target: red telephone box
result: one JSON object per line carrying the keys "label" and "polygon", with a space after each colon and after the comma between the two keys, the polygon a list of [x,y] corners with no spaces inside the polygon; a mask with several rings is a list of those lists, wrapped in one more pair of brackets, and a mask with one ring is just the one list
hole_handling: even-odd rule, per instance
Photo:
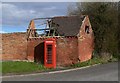
{"label": "red telephone box", "polygon": [[54,38],[48,38],[50,39],[46,39],[44,42],[44,63],[45,67],[50,68],[56,68],[56,42]]}

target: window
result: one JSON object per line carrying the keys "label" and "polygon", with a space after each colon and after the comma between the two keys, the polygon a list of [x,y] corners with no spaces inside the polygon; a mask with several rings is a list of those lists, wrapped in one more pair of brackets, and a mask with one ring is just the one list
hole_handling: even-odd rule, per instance
{"label": "window", "polygon": [[89,26],[85,26],[85,31],[88,35],[90,33],[89,28]]}
{"label": "window", "polygon": [[47,45],[47,64],[52,64],[52,45]]}

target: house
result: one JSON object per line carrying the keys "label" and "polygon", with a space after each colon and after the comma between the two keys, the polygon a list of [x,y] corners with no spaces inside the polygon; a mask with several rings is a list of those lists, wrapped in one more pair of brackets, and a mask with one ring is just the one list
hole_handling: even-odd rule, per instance
{"label": "house", "polygon": [[[65,66],[73,64],[80,62],[83,62],[88,60],[91,59],[93,50],[94,48],[94,36],[91,24],[90,23],[89,17],[87,15],[84,15],[80,16],[61,16],[49,18],[42,18],[32,19],[27,30],[27,59],[30,61],[34,61],[42,63],[44,63],[44,52],[45,48],[44,44],[45,40],[50,39],[50,38],[55,39],[56,45],[56,56],[55,54],[56,62],[56,66]],[[40,19],[47,19],[46,24],[46,28],[42,29],[38,29],[35,27],[35,23],[34,21]],[[42,34],[38,34],[37,31],[41,31],[43,32]]]}

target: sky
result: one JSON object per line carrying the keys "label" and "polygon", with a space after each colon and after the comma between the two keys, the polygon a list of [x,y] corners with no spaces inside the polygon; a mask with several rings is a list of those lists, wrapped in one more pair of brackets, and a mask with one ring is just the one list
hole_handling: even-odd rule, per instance
{"label": "sky", "polygon": [[[29,0],[29,3],[28,0],[17,0],[17,3],[16,0],[2,0],[2,3],[0,3],[0,10],[2,10],[2,12],[0,11],[0,18],[2,18],[2,19],[0,19],[0,33],[11,33],[11,32],[25,32],[28,27],[28,26],[31,19],[33,19],[33,18],[42,18],[42,17],[54,17],[54,16],[63,16],[63,15],[67,15],[67,8],[68,8],[68,6],[73,6],[74,9],[76,2],[78,1],[78,2],[80,1],[80,2],[83,2],[84,1],[84,2],[86,1],[86,2],[91,2],[92,1],[94,2],[94,1],[117,1],[117,0],[58,0],[58,2],[54,2],[55,0],[52,0],[53,2],[48,2],[48,0]],[[71,2],[68,2],[68,1],[71,1]],[[49,1],[51,1],[51,0],[49,0]],[[39,3],[38,1],[40,1]],[[43,1],[45,1],[44,3]],[[63,3],[62,1],[64,1]],[[5,1],[3,2],[3,1]],[[1,1],[1,0],[0,0]],[[18,2],[19,1],[19,2]],[[66,2],[65,2],[66,1]]]}
{"label": "sky", "polygon": [[[52,17],[56,16],[60,16],[67,15],[67,10],[68,6],[75,6],[76,3],[74,2],[68,2],[70,3],[66,2],[2,2],[2,30],[0,30],[0,34],[1,32],[4,33],[19,32],[25,32],[28,27],[30,20],[34,18]],[[1,5],[0,7],[1,9]],[[1,24],[0,26],[1,28]]]}

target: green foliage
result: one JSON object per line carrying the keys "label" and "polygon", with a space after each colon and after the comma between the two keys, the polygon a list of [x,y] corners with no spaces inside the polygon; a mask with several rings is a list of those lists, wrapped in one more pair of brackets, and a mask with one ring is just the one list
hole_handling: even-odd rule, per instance
{"label": "green foliage", "polygon": [[94,57],[90,60],[83,62],[71,65],[71,67],[77,68],[75,67],[81,67],[88,66],[96,64],[105,64],[105,63],[118,61],[118,59],[113,57],[114,58],[108,59],[110,60],[105,60],[105,59],[98,56]]}
{"label": "green foliage", "polygon": [[2,72],[3,74],[10,73],[21,73],[28,72],[26,73],[33,72],[38,72],[43,70],[47,70],[46,69],[43,65],[34,63],[32,62],[22,62],[16,61],[14,62],[10,61],[8,62],[2,62]]}
{"label": "green foliage", "polygon": [[120,54],[119,50],[120,48],[120,38],[119,34],[120,32],[120,28],[118,26],[118,3],[112,2],[91,2],[87,3],[77,3],[76,6],[78,8],[73,11],[72,9],[71,11],[69,10],[68,14],[71,15],[79,15],[83,14],[84,15],[88,15],[90,19],[90,20],[93,30],[95,38],[95,48],[96,52],[100,54],[101,56],[101,53],[111,53],[112,55],[116,55]]}
{"label": "green foliage", "polygon": [[2,72],[2,62],[0,62],[0,76]]}
{"label": "green foliage", "polygon": [[83,62],[72,65],[72,67],[81,67],[88,66],[101,63],[101,59],[99,58],[93,58],[93,59]]}

